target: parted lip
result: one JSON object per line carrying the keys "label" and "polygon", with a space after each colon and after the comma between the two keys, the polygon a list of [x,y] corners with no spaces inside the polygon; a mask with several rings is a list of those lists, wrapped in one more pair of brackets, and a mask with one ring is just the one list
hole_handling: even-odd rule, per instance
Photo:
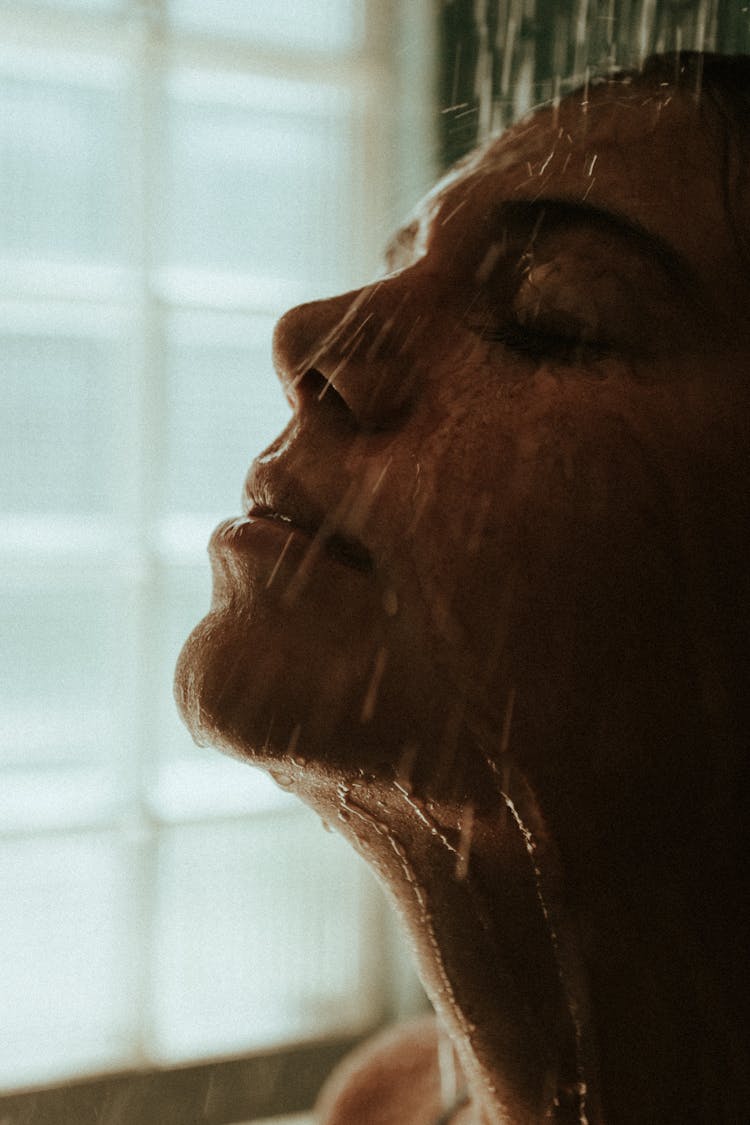
{"label": "parted lip", "polygon": [[333,502],[329,508],[314,500],[299,482],[279,471],[268,471],[266,466],[252,466],[245,483],[242,509],[247,517],[275,522],[305,535],[335,560],[364,573],[373,572],[374,564],[372,554],[359,539],[348,532],[342,520],[337,515],[337,505]]}

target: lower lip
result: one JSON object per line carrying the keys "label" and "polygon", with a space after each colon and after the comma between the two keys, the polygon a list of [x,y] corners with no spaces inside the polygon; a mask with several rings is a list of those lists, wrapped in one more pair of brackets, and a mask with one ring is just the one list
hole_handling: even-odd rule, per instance
{"label": "lower lip", "polygon": [[284,520],[258,516],[244,516],[224,521],[218,526],[212,535],[210,548],[222,552],[227,550],[241,554],[265,554],[275,569],[285,563],[309,565],[322,559],[350,570],[365,572],[368,568],[350,561],[322,544],[320,539]]}
{"label": "lower lip", "polygon": [[295,553],[300,550],[309,550],[313,541],[310,535],[298,528],[284,521],[252,516],[245,516],[223,521],[215,530],[211,539],[211,548],[226,549],[242,553],[246,551],[263,551],[264,547],[278,555],[280,551],[295,549]]}

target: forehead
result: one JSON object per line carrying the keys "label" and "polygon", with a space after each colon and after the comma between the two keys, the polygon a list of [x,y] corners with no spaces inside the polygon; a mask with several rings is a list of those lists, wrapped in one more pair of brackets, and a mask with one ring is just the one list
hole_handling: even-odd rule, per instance
{"label": "forehead", "polygon": [[745,271],[727,211],[720,143],[692,98],[662,90],[637,89],[613,83],[593,90],[587,98],[574,94],[558,107],[540,110],[476,152],[439,183],[402,234],[421,253],[437,230],[463,237],[501,204],[560,199],[621,215],[657,237],[688,262],[693,272],[711,286],[714,278],[726,277],[733,261],[746,287]]}

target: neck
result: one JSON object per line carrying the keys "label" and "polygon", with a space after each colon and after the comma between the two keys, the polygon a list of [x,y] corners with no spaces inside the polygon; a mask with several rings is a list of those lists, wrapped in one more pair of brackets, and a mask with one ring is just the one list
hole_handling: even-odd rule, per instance
{"label": "neck", "polygon": [[561,1122],[598,1121],[591,1104],[594,1085],[585,998],[575,941],[564,916],[552,849],[527,788],[510,770],[504,779],[497,778],[482,805],[435,802],[421,796],[404,783],[366,780],[338,781],[333,798],[330,779],[313,781],[307,771],[299,793],[328,820],[335,816],[340,830],[369,862],[388,891],[406,927],[418,959],[421,976],[440,1019],[449,1032],[462,1063],[477,1121],[489,1125],[510,1121],[522,1125],[546,1119]]}

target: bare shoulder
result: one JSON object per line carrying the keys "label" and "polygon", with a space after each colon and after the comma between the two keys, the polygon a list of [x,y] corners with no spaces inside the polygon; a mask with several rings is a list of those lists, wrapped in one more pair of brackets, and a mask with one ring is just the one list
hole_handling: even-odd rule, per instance
{"label": "bare shoulder", "polygon": [[316,1122],[320,1125],[434,1125],[441,1115],[440,1073],[438,1059],[439,1032],[435,1017],[427,1016],[389,1029],[379,1034],[351,1053],[336,1069],[322,1090],[316,1109]]}

